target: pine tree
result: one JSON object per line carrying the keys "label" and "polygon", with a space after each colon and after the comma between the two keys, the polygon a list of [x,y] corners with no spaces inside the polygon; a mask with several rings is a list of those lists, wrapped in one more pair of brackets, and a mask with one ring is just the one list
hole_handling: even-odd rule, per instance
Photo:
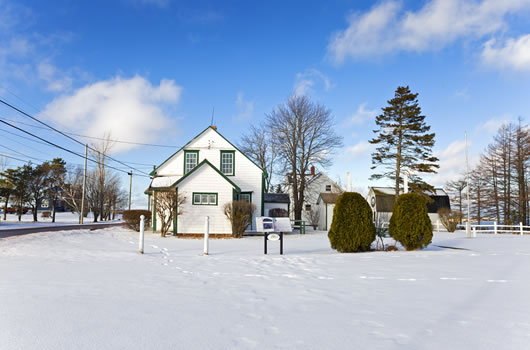
{"label": "pine tree", "polygon": [[382,108],[383,114],[376,116],[376,123],[379,128],[373,132],[377,135],[369,143],[377,145],[376,151],[372,154],[372,169],[382,166],[385,171],[371,175],[371,179],[389,178],[395,181],[395,195],[398,196],[403,173],[407,174],[411,183],[410,187],[413,191],[421,193],[427,191],[434,191],[432,187],[421,180],[416,173],[436,173],[438,159],[432,155],[435,133],[429,133],[431,127],[425,124],[425,116],[421,112],[417,98],[418,94],[411,93],[409,86],[396,88],[395,97],[387,102],[389,106]]}

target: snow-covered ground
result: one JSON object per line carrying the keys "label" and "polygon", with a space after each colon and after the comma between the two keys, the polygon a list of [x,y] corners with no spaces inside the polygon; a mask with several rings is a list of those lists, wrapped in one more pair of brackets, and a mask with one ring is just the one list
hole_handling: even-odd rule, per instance
{"label": "snow-covered ground", "polygon": [[[20,223],[18,220],[18,216],[14,214],[6,214],[6,221],[2,220],[3,216],[4,215],[0,214],[0,230],[6,230],[18,228],[23,228],[54,225],[55,226],[62,225],[79,224],[79,215],[74,213],[68,212],[60,212],[56,213],[56,222],[52,223],[52,218],[42,218],[40,213],[38,216],[38,221],[33,223],[33,217],[30,211],[29,213],[22,215]],[[91,213],[89,213],[89,217],[84,219],[84,223],[93,223],[93,218]]]}
{"label": "snow-covered ground", "polygon": [[[530,236],[482,235],[475,239],[465,239],[462,234],[435,233],[434,243],[427,250],[416,252],[376,252],[357,254],[339,254],[330,249],[326,234],[322,232],[286,236],[284,256],[278,255],[278,242],[271,242],[269,256],[263,256],[263,238],[251,237],[238,240],[211,240],[210,245],[211,256],[202,256],[202,240],[165,238],[150,234],[146,236],[146,255],[137,254],[137,235],[121,227],[97,231],[63,231],[0,239],[0,349],[519,349],[528,349],[530,341]],[[443,249],[434,245],[468,249]]]}

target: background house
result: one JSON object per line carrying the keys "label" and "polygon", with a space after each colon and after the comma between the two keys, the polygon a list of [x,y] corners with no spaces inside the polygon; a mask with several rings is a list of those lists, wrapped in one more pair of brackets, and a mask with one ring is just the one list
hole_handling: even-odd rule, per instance
{"label": "background house", "polygon": [[[392,187],[369,187],[367,199],[374,213],[374,218],[378,215],[383,217],[386,221],[390,220],[395,199],[395,189]],[[427,207],[429,216],[434,226],[439,219],[438,210],[442,208],[446,208],[450,209],[450,200],[448,194],[441,188],[435,189],[435,193],[429,196],[433,200],[427,203]]]}
{"label": "background house", "polygon": [[231,224],[224,214],[223,206],[233,200],[243,200],[253,203],[256,207],[252,220],[254,224],[256,216],[262,216],[264,209],[264,171],[218,132],[216,127],[210,126],[203,131],[151,172],[153,179],[146,193],[149,197],[150,207],[153,213],[153,230],[160,230],[160,219],[156,214],[156,194],[161,191],[174,191],[186,198],[180,209],[181,214],[176,217],[169,230],[175,233],[204,233],[204,220],[205,216],[210,216],[210,233],[231,233]]}
{"label": "background house", "polygon": [[264,216],[270,216],[269,210],[277,208],[284,209],[288,214],[290,209],[290,201],[289,194],[285,193],[264,193]]}
{"label": "background house", "polygon": [[335,204],[341,193],[322,192],[319,196],[317,201],[317,205],[319,213],[319,222],[318,229],[327,231],[330,228],[333,217],[333,212]]}
{"label": "background house", "polygon": [[[335,181],[331,180],[328,176],[321,172],[316,173],[314,165],[313,167],[312,165],[310,174],[306,174],[306,185],[302,215],[302,220],[306,221],[307,226],[310,222],[310,216],[311,210],[319,211],[320,210],[317,205],[317,201],[321,193],[341,193],[345,191]],[[290,200],[290,215],[291,219],[294,219],[294,201],[292,191],[292,177],[288,175],[286,178],[286,189],[289,194]]]}

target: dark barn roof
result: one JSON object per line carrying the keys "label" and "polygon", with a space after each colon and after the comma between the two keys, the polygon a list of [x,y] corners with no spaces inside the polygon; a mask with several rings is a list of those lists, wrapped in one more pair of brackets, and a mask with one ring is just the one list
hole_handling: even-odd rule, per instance
{"label": "dark barn roof", "polygon": [[290,203],[290,201],[289,194],[283,193],[264,193],[264,202],[267,203]]}
{"label": "dark barn roof", "polygon": [[[393,207],[395,198],[393,194],[388,194],[387,189],[385,188],[374,188],[374,192],[376,197],[376,207],[378,212],[392,212]],[[437,213],[439,209],[444,208],[450,208],[450,200],[448,195],[444,191],[440,189],[436,189],[436,194],[428,196],[433,200],[427,203],[428,213]],[[389,190],[393,190],[390,187]]]}

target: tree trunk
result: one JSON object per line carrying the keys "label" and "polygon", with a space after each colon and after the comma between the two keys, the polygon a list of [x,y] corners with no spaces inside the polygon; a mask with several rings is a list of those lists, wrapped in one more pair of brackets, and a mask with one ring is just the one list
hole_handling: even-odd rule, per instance
{"label": "tree trunk", "polygon": [[4,206],[3,219],[5,221],[6,221],[7,209],[10,195],[8,194],[7,193]]}
{"label": "tree trunk", "polygon": [[52,223],[55,223],[56,215],[56,197],[54,194],[52,201]]}

